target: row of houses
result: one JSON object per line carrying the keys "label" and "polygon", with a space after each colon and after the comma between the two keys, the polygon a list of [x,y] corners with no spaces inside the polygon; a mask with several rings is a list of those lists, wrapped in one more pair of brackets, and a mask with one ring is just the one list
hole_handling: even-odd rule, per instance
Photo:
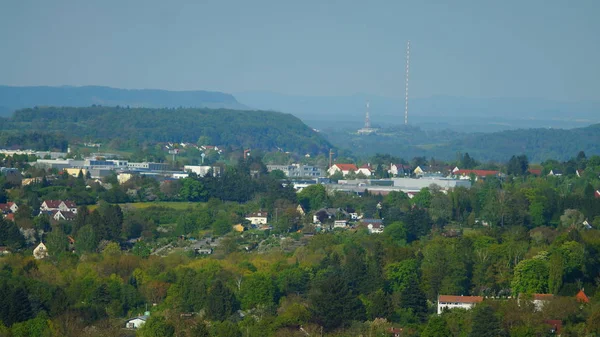
{"label": "row of houses", "polygon": [[[458,308],[469,310],[484,301],[484,297],[480,296],[467,296],[445,295],[439,295],[437,303],[437,315],[441,314],[445,310],[450,310]],[[555,299],[554,294],[533,294],[529,296],[524,295],[518,297],[518,302],[526,301],[531,301],[536,311],[541,311],[547,303]],[[549,325],[552,333],[559,335],[562,327],[562,321],[558,320],[548,320],[544,322]],[[589,298],[585,293],[583,288],[574,296],[578,301],[583,304],[589,303]],[[493,297],[488,299],[493,301]]]}

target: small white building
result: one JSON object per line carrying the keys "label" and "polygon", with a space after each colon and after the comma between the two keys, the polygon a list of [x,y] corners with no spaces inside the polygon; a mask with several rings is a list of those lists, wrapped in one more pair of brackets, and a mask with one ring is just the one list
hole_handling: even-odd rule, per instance
{"label": "small white building", "polygon": [[462,308],[468,310],[472,308],[483,301],[483,297],[479,296],[465,296],[443,295],[439,295],[438,298],[437,313],[441,314],[444,309]]}
{"label": "small white building", "polygon": [[147,314],[139,316],[127,320],[126,324],[126,328],[129,329],[137,329],[144,325],[149,318],[149,317],[150,316]]}
{"label": "small white building", "polygon": [[266,225],[268,221],[267,218],[269,213],[260,211],[248,214],[245,218],[247,220],[253,225]]}
{"label": "small white building", "polygon": [[33,251],[33,255],[35,259],[43,259],[49,256],[48,252],[47,247],[45,246],[43,242],[41,242]]}
{"label": "small white building", "polygon": [[330,176],[335,174],[336,172],[340,172],[345,176],[349,174],[351,172],[357,172],[358,168],[353,164],[345,164],[341,163],[343,164],[335,164],[330,167],[327,171],[327,172]]}
{"label": "small white building", "polygon": [[335,220],[334,223],[334,228],[347,228],[347,224],[348,225],[346,220]]}

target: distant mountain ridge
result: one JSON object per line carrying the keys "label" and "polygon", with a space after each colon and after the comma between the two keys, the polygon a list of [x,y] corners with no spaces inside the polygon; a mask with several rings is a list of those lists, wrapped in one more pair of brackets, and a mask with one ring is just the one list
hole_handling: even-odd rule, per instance
{"label": "distant mountain ridge", "polygon": [[0,115],[6,116],[19,109],[30,108],[37,106],[64,106],[83,107],[95,105],[114,106],[123,106],[153,108],[175,108],[179,107],[196,108],[212,108],[243,109],[247,108],[236,100],[234,96],[226,93],[205,91],[173,91],[153,89],[121,89],[102,86],[63,86],[59,87],[43,86],[26,86],[22,87],[10,86],[0,86]]}
{"label": "distant mountain ridge", "polygon": [[[591,101],[575,102],[564,102],[532,98],[485,98],[437,96],[409,100],[409,123],[428,129],[442,129],[446,128],[464,132],[480,131],[491,132],[511,129],[549,127],[572,128],[581,127],[600,122],[600,102]],[[370,101],[370,117],[372,124],[386,126],[404,124],[404,99],[364,94],[341,96],[300,96],[266,92],[242,92],[233,94],[242,103],[256,109],[283,111],[296,115],[309,125],[318,129],[335,122],[335,128],[360,128],[364,123],[366,101]]]}

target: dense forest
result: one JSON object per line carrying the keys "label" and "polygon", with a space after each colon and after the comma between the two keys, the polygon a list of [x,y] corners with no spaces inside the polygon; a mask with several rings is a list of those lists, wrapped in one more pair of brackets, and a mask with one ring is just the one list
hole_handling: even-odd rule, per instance
{"label": "dense forest", "polygon": [[[552,336],[553,322],[561,322],[561,336],[597,336],[600,332],[600,296],[598,278],[600,271],[600,200],[594,192],[600,188],[600,156],[587,158],[582,152],[571,160],[585,174],[554,177],[531,175],[517,164],[527,159],[514,157],[503,170],[510,174],[502,179],[490,177],[476,181],[471,189],[457,188],[445,193],[435,186],[425,188],[411,198],[399,191],[385,195],[328,193],[325,185],[312,185],[295,194],[289,182],[282,184],[278,173],[268,173],[259,158],[249,158],[225,169],[223,175],[162,181],[140,176],[119,185],[115,174],[99,182],[80,175],[76,177],[29,167],[27,156],[1,158],[3,166],[22,167],[26,176],[40,177],[39,182],[23,186],[16,181],[0,175],[0,202],[12,201],[20,205],[13,220],[0,220],[0,244],[13,252],[0,258],[0,295],[5,299],[0,307],[0,336],[305,336],[386,336],[401,329],[403,336]],[[356,213],[366,218],[382,219],[386,229],[380,234],[372,234],[358,222],[351,228],[317,232],[312,215],[319,215],[324,207]],[[48,199],[75,200],[80,208],[72,221],[54,221],[38,212],[41,201]],[[484,301],[471,310],[455,309],[436,314],[437,295],[485,295]],[[243,216],[258,209],[269,212],[271,229],[261,230],[250,227]],[[138,330],[124,330],[126,320],[149,310],[148,322]],[[30,253],[42,239],[51,255],[36,261]],[[212,255],[196,255],[191,247],[200,241],[215,247]],[[542,308],[535,306],[530,297],[537,293],[554,295]],[[579,301],[575,296],[582,288],[590,301]],[[465,164],[477,165],[473,159],[464,155]],[[234,230],[235,223],[248,228],[241,232]],[[325,226],[337,219],[321,218]]]}
{"label": "dense forest", "polygon": [[266,150],[279,150],[307,154],[326,153],[331,146],[320,134],[309,128],[293,115],[266,111],[250,111],[219,109],[147,109],[139,108],[94,106],[85,108],[42,107],[17,111],[12,117],[0,120],[0,130],[4,134],[28,131],[64,134],[67,139],[108,141],[118,139],[149,143],[166,142],[197,142],[200,137],[210,144],[240,148],[254,148]]}
{"label": "dense forest", "polygon": [[527,155],[531,162],[539,162],[550,159],[561,160],[567,160],[573,153],[582,150],[589,154],[600,154],[600,123],[583,128],[569,129],[524,129],[486,133],[463,133],[446,130],[423,130],[417,127],[403,127],[383,128],[377,134],[363,135],[358,135],[353,132],[347,132],[328,130],[324,133],[330,142],[339,148],[350,151],[356,155],[366,157],[379,153],[388,153],[393,155],[411,158],[417,156],[433,157],[442,160],[453,160],[458,152],[463,153],[467,152],[483,161],[505,162],[511,156],[516,153],[523,153]]}

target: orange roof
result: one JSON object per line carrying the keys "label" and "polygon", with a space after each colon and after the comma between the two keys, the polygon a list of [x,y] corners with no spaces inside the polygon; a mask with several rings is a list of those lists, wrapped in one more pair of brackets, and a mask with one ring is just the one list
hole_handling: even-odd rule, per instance
{"label": "orange roof", "polygon": [[579,302],[588,303],[589,303],[589,299],[586,294],[585,294],[583,289],[581,289],[576,296],[576,298]]}
{"label": "orange roof", "polygon": [[10,213],[6,215],[5,219],[12,221],[14,221],[14,213]]}
{"label": "orange roof", "polygon": [[477,176],[483,177],[488,176],[497,175],[501,172],[497,171],[489,170],[471,170],[461,169],[463,170],[459,170],[454,173],[456,175],[467,175],[474,174]]}
{"label": "orange roof", "polygon": [[334,164],[334,166],[338,167],[340,170],[345,171],[356,171],[359,169],[353,164]]}
{"label": "orange roof", "polygon": [[483,301],[483,297],[479,296],[466,296],[444,295],[439,295],[438,300],[438,302],[453,303],[480,303]]}
{"label": "orange roof", "polygon": [[529,173],[533,175],[540,176],[542,171],[541,169],[528,169]]}
{"label": "orange roof", "polygon": [[547,300],[551,300],[555,297],[554,296],[553,294],[533,294],[533,299],[536,300],[546,301]]}

